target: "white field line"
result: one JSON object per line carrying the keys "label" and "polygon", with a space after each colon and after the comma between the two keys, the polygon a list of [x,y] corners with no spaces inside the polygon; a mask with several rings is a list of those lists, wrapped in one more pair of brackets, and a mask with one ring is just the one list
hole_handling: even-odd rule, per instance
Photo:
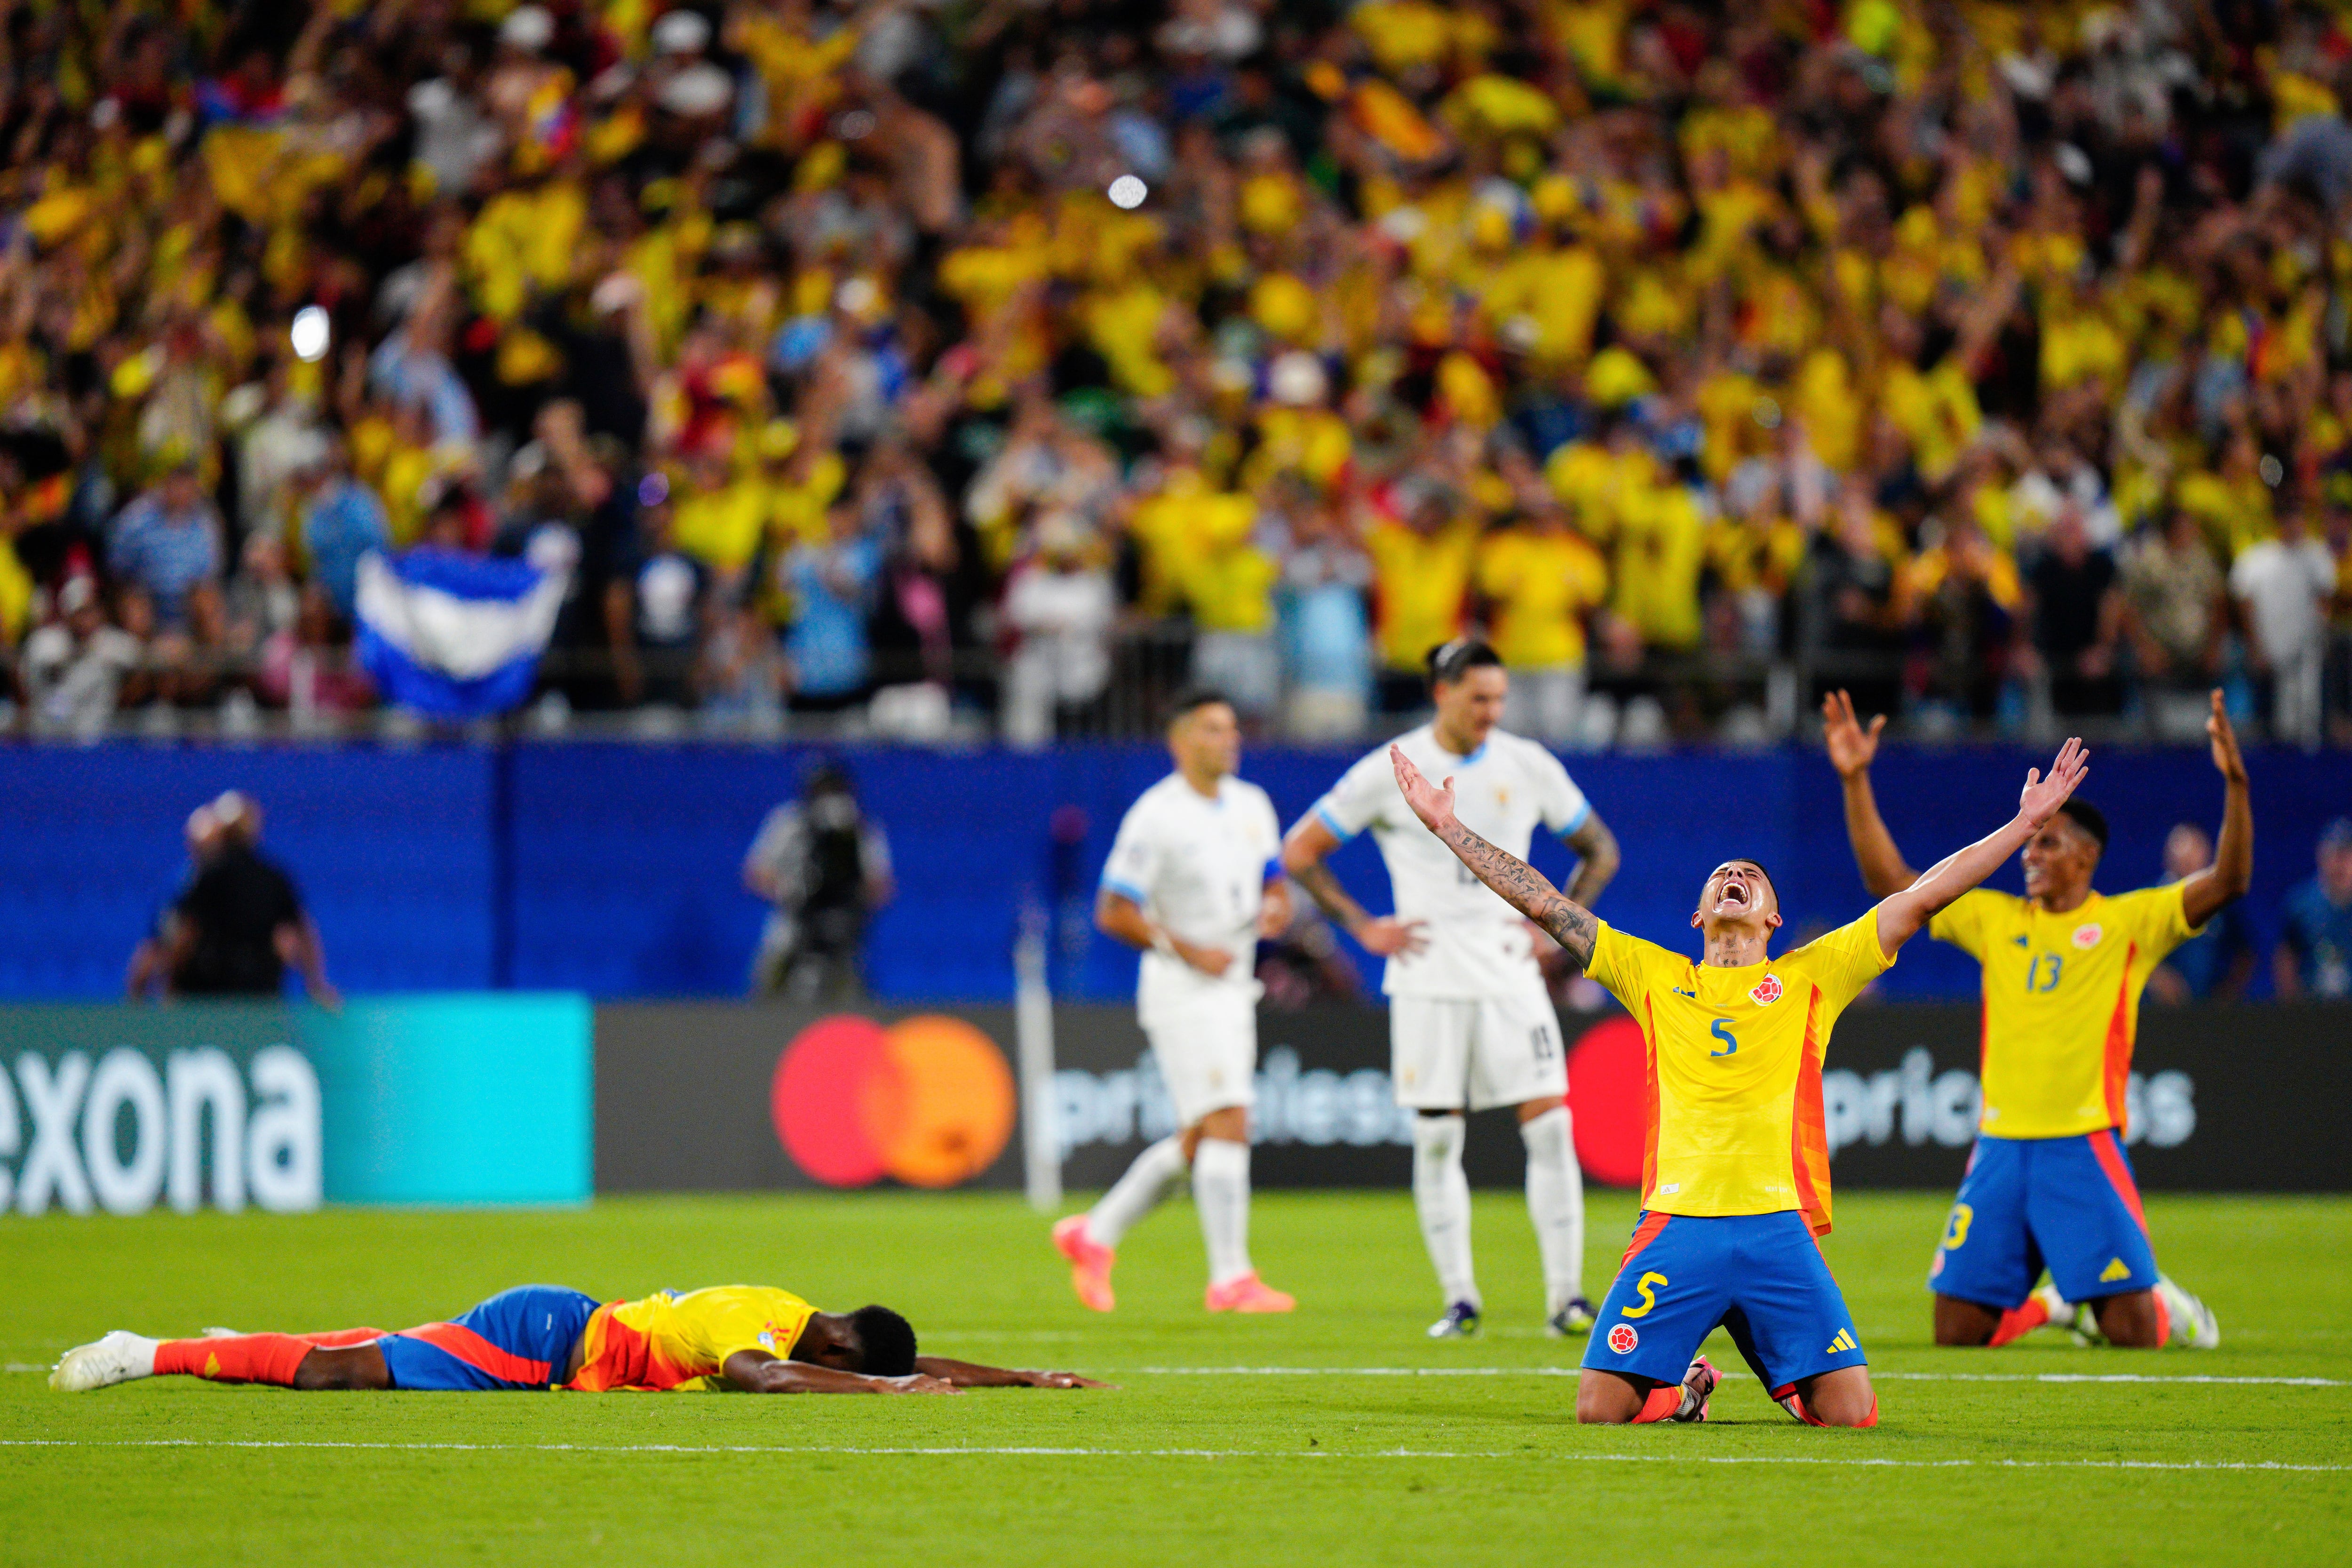
{"label": "white field line", "polygon": [[1396,1449],[1355,1452],[1186,1448],[1120,1448],[1036,1446],[627,1445],[230,1439],[0,1439],[0,1447],[63,1448],[418,1451],[615,1454],[735,1454],[873,1457],[1016,1457],[1231,1459],[1348,1459],[1499,1460],[1696,1465],[1777,1465],[1837,1468],[1915,1468],[2064,1469],[2331,1473],[2352,1472],[2352,1465],[2245,1461],[1916,1459],[1816,1456],[1743,1456],[1645,1453],[1561,1453]]}
{"label": "white field line", "polygon": [[[1440,1377],[1574,1377],[1580,1368],[1551,1366],[1515,1367],[1442,1367],[1140,1366],[1107,1369],[1105,1375]],[[1873,1368],[1872,1377],[1879,1381],[2070,1384],[2217,1384],[2335,1387],[2352,1386],[2352,1381],[2313,1377],[2116,1373],[1986,1373],[1887,1371]]]}
{"label": "white field line", "polygon": [[[2041,1373],[1982,1373],[1872,1370],[1875,1381],[2119,1384],[2250,1385],[2305,1387],[2352,1387],[2352,1380],[2305,1377],[2238,1375]],[[1572,1367],[1291,1367],[1264,1366],[1189,1367],[1145,1366],[1101,1369],[1107,1375],[1444,1377],[1574,1377],[1580,1369]],[[47,1364],[9,1363],[1,1371],[18,1374],[45,1373],[52,1369]]]}

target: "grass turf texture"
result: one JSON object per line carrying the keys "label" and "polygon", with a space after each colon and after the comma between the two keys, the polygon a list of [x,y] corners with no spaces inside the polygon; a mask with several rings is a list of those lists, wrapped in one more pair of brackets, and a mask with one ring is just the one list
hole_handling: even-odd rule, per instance
{"label": "grass turf texture", "polygon": [[[170,1335],[213,1324],[299,1330],[433,1321],[512,1283],[567,1282],[606,1298],[738,1280],[786,1285],[827,1306],[898,1304],[938,1353],[1110,1375],[1120,1392],[979,1391],[950,1399],[302,1394],[170,1379],[68,1397],[28,1371],[0,1376],[0,1563],[521,1563],[641,1554],[664,1563],[1463,1563],[1578,1561],[2093,1563],[2342,1562],[2352,1485],[2352,1200],[2156,1198],[2148,1209],[2166,1266],[2216,1307],[2225,1331],[2218,1352],[2084,1351],[2052,1331],[2000,1352],[1934,1350],[1921,1277],[1947,1202],[1940,1194],[1845,1194],[1827,1247],[1881,1383],[1883,1426],[1864,1434],[1798,1428],[1769,1405],[1720,1334],[1708,1352],[1727,1374],[1709,1426],[1577,1429],[1570,1369],[1583,1343],[1541,1338],[1533,1243],[1517,1194],[1479,1194],[1476,1226],[1489,1327],[1477,1341],[1426,1341],[1437,1303],[1406,1194],[1259,1196],[1253,1247],[1267,1278],[1302,1299],[1293,1318],[1213,1318],[1202,1311],[1199,1237],[1189,1206],[1172,1204],[1128,1238],[1109,1318],[1078,1308],[1040,1219],[1003,1197],[883,1194],[607,1201],[580,1211],[0,1220],[0,1360],[22,1368],[116,1326]],[[1587,1279],[1599,1297],[1633,1216],[1625,1195],[1595,1194]],[[1145,1368],[1504,1368],[1496,1375],[1239,1375]],[[2332,1387],[2179,1381],[2196,1376],[2329,1378]],[[2163,1382],[2042,1381],[2042,1374],[2120,1374]]]}

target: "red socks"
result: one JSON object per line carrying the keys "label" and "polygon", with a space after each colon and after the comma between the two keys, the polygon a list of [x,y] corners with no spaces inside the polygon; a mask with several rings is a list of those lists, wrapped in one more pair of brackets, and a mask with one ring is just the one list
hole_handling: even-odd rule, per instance
{"label": "red socks", "polygon": [[[1807,1407],[1802,1397],[1791,1384],[1774,1391],[1772,1396],[1785,1410],[1808,1426],[1827,1428],[1831,1424],[1818,1418]],[[1856,1425],[1858,1429],[1874,1427],[1878,1421],[1878,1402],[1874,1392],[1873,1404],[1866,1416]]]}
{"label": "red socks", "polygon": [[373,1328],[355,1328],[348,1330],[307,1333],[295,1336],[316,1347],[326,1348],[344,1348],[371,1342],[389,1336],[386,1331]]}
{"label": "red socks", "polygon": [[1633,1424],[1645,1424],[1666,1420],[1675,1415],[1681,1406],[1685,1392],[1683,1384],[1662,1384],[1649,1392],[1640,1411],[1633,1418]]}
{"label": "red socks", "polygon": [[315,1346],[307,1337],[279,1333],[257,1333],[219,1338],[164,1341],[157,1348],[154,1368],[156,1375],[186,1374],[226,1383],[258,1383],[291,1387],[301,1362]]}
{"label": "red socks", "polygon": [[2002,1314],[1988,1345],[1999,1348],[2042,1326],[2050,1320],[2046,1304],[2040,1298],[2030,1297],[2023,1304]]}
{"label": "red socks", "polygon": [[2171,1336],[2171,1315],[2162,1289],[2150,1292],[2157,1321],[2157,1347],[2161,1348],[2168,1343]]}

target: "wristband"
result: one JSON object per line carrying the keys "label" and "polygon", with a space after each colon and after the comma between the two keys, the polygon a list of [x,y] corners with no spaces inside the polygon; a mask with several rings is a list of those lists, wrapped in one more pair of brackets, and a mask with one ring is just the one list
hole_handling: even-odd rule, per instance
{"label": "wristband", "polygon": [[1166,956],[1173,958],[1178,956],[1173,941],[1165,930],[1155,927],[1152,931],[1151,945],[1153,951]]}

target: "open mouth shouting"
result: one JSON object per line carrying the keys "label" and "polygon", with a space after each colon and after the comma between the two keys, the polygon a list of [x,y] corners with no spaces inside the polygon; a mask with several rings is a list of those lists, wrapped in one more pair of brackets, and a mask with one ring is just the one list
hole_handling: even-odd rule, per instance
{"label": "open mouth shouting", "polygon": [[1755,868],[1743,865],[1726,865],[1716,872],[1716,900],[1711,911],[1717,916],[1737,918],[1760,908],[1762,877]]}

